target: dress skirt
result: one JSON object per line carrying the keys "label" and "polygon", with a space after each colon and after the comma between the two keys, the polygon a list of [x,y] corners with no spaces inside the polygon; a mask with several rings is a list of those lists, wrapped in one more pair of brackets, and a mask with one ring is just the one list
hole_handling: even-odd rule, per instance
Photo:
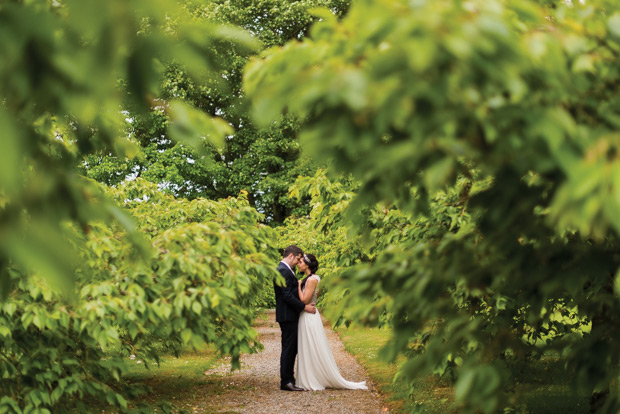
{"label": "dress skirt", "polygon": [[298,330],[298,341],[297,374],[296,385],[307,390],[318,391],[326,388],[341,389],[368,389],[365,382],[353,382],[345,380],[340,373],[330,348],[319,311],[313,314],[302,311],[299,319]]}

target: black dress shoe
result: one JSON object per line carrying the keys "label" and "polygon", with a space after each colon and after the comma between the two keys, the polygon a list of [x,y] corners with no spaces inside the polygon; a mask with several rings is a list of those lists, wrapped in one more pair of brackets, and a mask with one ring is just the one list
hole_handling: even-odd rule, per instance
{"label": "black dress shoe", "polygon": [[281,390],[290,391],[306,391],[302,388],[298,387],[292,383],[288,383],[285,385],[281,386]]}

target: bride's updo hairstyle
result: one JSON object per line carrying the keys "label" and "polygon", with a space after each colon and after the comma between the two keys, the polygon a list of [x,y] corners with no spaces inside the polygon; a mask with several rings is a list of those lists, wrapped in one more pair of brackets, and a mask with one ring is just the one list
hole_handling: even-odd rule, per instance
{"label": "bride's updo hairstyle", "polygon": [[312,274],[315,274],[319,267],[319,263],[315,256],[311,254],[306,254],[303,256],[303,260],[309,268]]}
{"label": "bride's updo hairstyle", "polygon": [[[311,272],[311,275],[315,274],[319,267],[319,263],[315,256],[311,254],[304,254],[302,258],[304,262],[309,268]],[[303,289],[309,276],[307,276],[302,282],[301,288]]]}

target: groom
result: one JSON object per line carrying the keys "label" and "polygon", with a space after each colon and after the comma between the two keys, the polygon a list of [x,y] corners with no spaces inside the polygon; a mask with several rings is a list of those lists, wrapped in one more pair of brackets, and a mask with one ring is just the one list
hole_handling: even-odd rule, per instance
{"label": "groom", "polygon": [[304,311],[311,313],[316,313],[316,307],[312,304],[305,305],[299,298],[298,291],[298,282],[293,270],[301,259],[303,255],[303,251],[298,247],[294,245],[290,245],[284,251],[282,260],[278,266],[277,269],[285,280],[285,286],[279,286],[274,280],[274,286],[276,302],[276,321],[280,324],[282,338],[281,341],[282,346],[280,360],[280,364],[281,390],[290,391],[303,391],[303,388],[295,387],[294,367],[297,350],[298,318],[301,312]]}

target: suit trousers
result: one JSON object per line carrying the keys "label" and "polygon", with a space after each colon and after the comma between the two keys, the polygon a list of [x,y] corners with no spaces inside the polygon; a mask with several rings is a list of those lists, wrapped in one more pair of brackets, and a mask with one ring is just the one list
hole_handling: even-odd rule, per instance
{"label": "suit trousers", "polygon": [[280,367],[281,387],[289,383],[295,384],[294,371],[295,359],[297,355],[298,339],[298,321],[286,321],[284,322],[280,322],[281,334],[281,341],[282,349],[281,347]]}

